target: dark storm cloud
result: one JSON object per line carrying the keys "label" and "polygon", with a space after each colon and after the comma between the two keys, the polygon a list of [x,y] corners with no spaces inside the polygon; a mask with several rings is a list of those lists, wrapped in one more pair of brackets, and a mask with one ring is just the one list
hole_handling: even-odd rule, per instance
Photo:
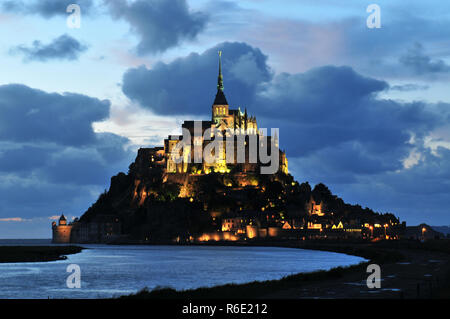
{"label": "dark storm cloud", "polygon": [[148,108],[158,114],[166,115],[183,114],[209,114],[209,107],[212,103],[217,89],[218,63],[218,51],[223,50],[222,62],[225,81],[224,86],[227,93],[228,102],[234,105],[248,105],[252,102],[257,88],[262,82],[270,80],[271,72],[267,64],[267,58],[260,50],[243,43],[222,43],[208,50],[201,54],[193,53],[186,57],[177,59],[171,63],[167,64],[161,62],[154,65],[151,70],[143,66],[127,70],[123,78],[123,92],[131,99],[139,102],[143,107]]}
{"label": "dark storm cloud", "polygon": [[75,184],[82,186],[91,185],[103,185],[108,184],[110,177],[127,167],[133,155],[123,149],[129,140],[111,133],[96,133],[96,140],[93,145],[86,147],[78,148],[68,147],[53,153],[46,165],[42,165],[36,173],[52,183]]}
{"label": "dark storm cloud", "polygon": [[[410,225],[418,224],[422,222],[430,222],[438,224],[448,224],[448,212],[447,208],[450,204],[450,199],[448,195],[450,188],[449,178],[450,170],[448,163],[450,163],[449,151],[445,149],[439,150],[439,156],[432,155],[429,150],[425,151],[422,160],[416,165],[408,169],[401,169],[393,171],[386,171],[375,174],[354,174],[346,170],[341,170],[333,163],[334,151],[331,149],[327,151],[322,151],[303,158],[290,158],[290,169],[303,179],[313,184],[323,182],[330,186],[332,191],[351,203],[357,203],[384,212],[393,212]],[[357,165],[360,163],[352,160],[353,164]],[[386,162],[392,159],[387,158]]]}
{"label": "dark storm cloud", "polygon": [[130,160],[129,153],[122,148],[128,143],[128,139],[109,133],[97,133],[98,137],[92,145],[80,147],[68,147],[56,144],[42,144],[30,145],[12,144],[13,148],[0,151],[0,174],[11,173],[20,178],[26,178],[31,175],[38,177],[39,181],[44,181],[49,183],[79,185],[81,186],[92,185],[103,185],[109,180],[110,176],[115,175],[121,168],[117,167],[117,163],[126,163]]}
{"label": "dark storm cloud", "polygon": [[10,172],[27,174],[31,171],[41,166],[41,165],[49,160],[51,153],[47,151],[42,151],[42,147],[30,146],[18,145],[14,145],[14,147],[10,149],[0,148],[0,171],[5,173]]}
{"label": "dark storm cloud", "polygon": [[[283,74],[276,76],[256,98],[251,110],[263,114],[257,118],[263,127],[280,127],[280,143],[287,153],[292,171],[303,180],[309,180],[312,184],[323,182],[330,186],[332,190],[350,202],[357,203],[379,210],[395,212],[412,224],[429,220],[439,224],[445,221],[445,209],[450,203],[450,199],[442,195],[449,190],[450,167],[447,162],[450,151],[442,148],[438,155],[432,154],[423,141],[436,129],[447,126],[450,122],[450,104],[443,103],[401,102],[379,98],[376,94],[389,88],[385,82],[366,78],[347,67],[329,67],[314,68],[302,74]],[[405,161],[414,151],[419,155],[418,162],[405,167]],[[430,202],[428,206],[423,201]]]}
{"label": "dark storm cloud", "polygon": [[[401,103],[389,100],[378,99],[377,94],[390,88],[386,82],[362,76],[349,67],[326,66],[312,69],[306,72],[294,74],[284,73],[273,76],[267,64],[267,58],[260,50],[243,43],[223,43],[201,54],[192,54],[168,64],[158,63],[150,70],[144,67],[130,69],[125,73],[123,81],[123,91],[130,98],[158,114],[166,115],[183,114],[208,114],[216,91],[217,71],[217,50],[223,49],[223,67],[226,96],[232,107],[248,107],[250,113],[258,116],[259,124],[265,127],[283,127],[284,145],[292,156],[304,156],[309,153],[346,143],[354,148],[349,154],[359,153],[354,158],[387,153],[395,157],[395,163],[391,165],[383,165],[383,158],[375,157],[378,163],[363,161],[368,167],[355,169],[372,171],[398,168],[400,158],[406,156],[410,147],[407,143],[413,133],[418,139],[442,122],[439,116],[429,111],[424,103]],[[342,163],[350,163],[347,159]]]}
{"label": "dark storm cloud", "polygon": [[140,37],[140,41],[137,47],[137,53],[141,55],[153,53],[163,52],[170,48],[178,45],[185,40],[193,40],[205,28],[207,21],[207,16],[201,12],[191,12],[186,1],[187,0],[139,0],[129,3],[124,0],[104,0],[109,7],[113,17],[123,19],[129,23],[133,33],[137,33]]}
{"label": "dark storm cloud", "polygon": [[260,93],[257,97],[259,110],[271,115],[276,108],[278,117],[290,119],[294,116],[304,122],[317,122],[319,115],[322,120],[329,118],[336,120],[344,120],[349,117],[355,118],[358,113],[364,112],[362,104],[373,98],[373,95],[389,87],[386,82],[365,77],[357,73],[350,67],[326,66],[312,69],[304,73],[291,74],[285,73],[276,76]]}
{"label": "dark storm cloud", "polygon": [[63,184],[72,184],[84,186],[89,185],[103,185],[108,179],[108,161],[105,161],[98,153],[95,148],[81,149],[67,148],[59,152],[55,152],[52,156],[46,167],[42,167],[38,173],[52,183]]}
{"label": "dark storm cloud", "polygon": [[442,73],[446,73],[450,71],[450,66],[446,64],[443,60],[437,59],[432,61],[431,57],[425,54],[422,44],[416,43],[413,48],[409,50],[405,55],[401,56],[399,60],[401,64],[413,70],[416,74],[421,75],[427,74]]}
{"label": "dark storm cloud", "polygon": [[127,168],[134,155],[126,149],[129,139],[110,133],[95,133],[92,127],[93,122],[104,120],[109,116],[110,103],[80,94],[68,93],[61,94],[49,93],[22,85],[0,85],[0,181],[0,217],[8,217],[12,213],[24,217],[34,217],[54,215],[62,210],[80,216],[102,189],[108,187],[110,177]]}
{"label": "dark storm cloud", "polygon": [[63,94],[49,93],[18,84],[0,86],[0,141],[27,142],[47,142],[65,145],[79,146],[94,143],[96,138],[91,126],[92,122],[99,121],[107,118],[109,114],[110,102],[106,100],[103,101],[80,94],[68,93]]}
{"label": "dark storm cloud", "polygon": [[54,16],[61,15],[67,15],[66,8],[71,4],[77,4],[80,6],[82,14],[87,14],[91,12],[93,8],[93,1],[91,0],[41,0],[28,1],[12,0],[2,0],[0,6],[0,8],[5,12],[9,12],[25,14],[37,14],[42,16],[45,18],[50,18]]}
{"label": "dark storm cloud", "polygon": [[412,135],[420,141],[435,128],[445,124],[445,120],[435,106],[420,102],[404,103],[378,98],[378,94],[389,89],[388,83],[361,75],[349,67],[326,66],[315,68],[303,73],[273,75],[267,64],[267,58],[260,50],[243,43],[223,43],[201,54],[192,54],[168,64],[158,63],[151,70],[141,67],[128,70],[123,78],[123,91],[130,98],[158,114],[167,115],[184,114],[209,115],[216,90],[217,72],[217,50],[223,49],[223,67],[226,97],[232,107],[248,107],[249,113],[257,115],[260,127],[282,127],[280,134],[281,147],[287,148],[289,157],[307,157],[320,154],[329,159],[325,166],[340,171],[346,171],[348,176],[363,174],[369,175],[401,169],[403,165],[402,160],[407,157],[413,146],[409,142]]}
{"label": "dark storm cloud", "polygon": [[426,196],[450,194],[450,150],[447,148],[440,147],[436,149],[436,154],[432,154],[431,150],[428,149],[421,151],[422,157],[416,165],[410,169],[400,172],[394,173],[392,172],[388,173],[384,181],[398,193],[413,195],[422,195]]}
{"label": "dark storm cloud", "polygon": [[96,149],[99,154],[103,159],[105,163],[109,162],[113,162],[113,163],[121,161],[125,159],[128,153],[123,152],[123,146],[129,143],[128,138],[111,133],[103,132],[105,133],[96,133],[95,136],[96,140],[95,145],[96,145]]}
{"label": "dark storm cloud", "polygon": [[[437,125],[443,124],[442,119],[436,114],[427,109],[427,105],[419,102],[409,103],[401,103],[390,100],[377,99],[377,94],[390,86],[385,82],[364,77],[347,67],[338,67],[329,66],[314,69],[300,74],[281,74],[275,77],[255,98],[255,102],[252,106],[262,115],[265,125],[273,127],[279,125],[286,128],[286,136],[294,156],[307,154],[308,152],[350,141],[357,141],[365,151],[376,154],[382,152],[404,149],[412,133],[417,137],[422,137]],[[299,139],[295,136],[304,137]]]}
{"label": "dark storm cloud", "polygon": [[24,54],[24,61],[39,61],[43,62],[51,60],[77,60],[80,54],[86,51],[88,47],[69,35],[63,35],[54,39],[51,43],[43,44],[39,41],[34,41],[31,46],[21,45],[16,47],[11,50],[11,53]]}
{"label": "dark storm cloud", "polygon": [[90,189],[78,186],[80,185],[48,183],[44,181],[39,181],[31,179],[21,179],[9,176],[7,177],[2,176],[2,182],[0,188],[1,192],[0,197],[0,217],[13,216],[10,214],[19,215],[24,217],[47,216],[53,216],[51,207],[55,205],[56,207],[66,205],[73,202],[77,197],[86,196]]}
{"label": "dark storm cloud", "polygon": [[[355,202],[364,203],[370,207],[376,207],[384,211],[393,211],[410,224],[417,224],[428,220],[438,224],[448,224],[449,219],[448,214],[450,186],[450,150],[443,148],[437,148],[437,157],[429,149],[423,150],[421,160],[414,166],[409,169],[394,171],[388,171],[381,174],[371,175],[351,175],[354,181],[347,184],[341,182],[338,171],[314,169],[314,180],[336,180],[335,189],[351,201]],[[305,159],[298,164],[305,168],[304,173],[308,168],[321,166],[323,157],[317,157],[306,163]]]}

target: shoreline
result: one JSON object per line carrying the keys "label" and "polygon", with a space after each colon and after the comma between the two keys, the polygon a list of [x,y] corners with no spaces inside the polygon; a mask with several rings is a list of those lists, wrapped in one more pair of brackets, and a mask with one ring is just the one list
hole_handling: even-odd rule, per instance
{"label": "shoreline", "polygon": [[[260,246],[320,250],[347,254],[364,258],[369,261],[346,267],[337,267],[333,269],[290,275],[277,280],[257,281],[241,284],[228,284],[211,287],[201,287],[196,289],[180,290],[169,288],[160,288],[152,290],[144,289],[133,294],[117,297],[121,299],[256,299],[264,298],[275,299],[330,298],[336,299],[359,298],[374,298],[378,299],[405,298],[441,298],[448,295],[450,288],[450,245],[448,240],[441,240],[422,243],[413,241],[371,242],[325,242],[321,241],[307,242],[271,242],[231,243],[226,244],[217,242],[205,244],[196,244],[202,246]],[[368,289],[365,281],[369,275],[366,271],[367,265],[375,263],[380,265],[382,270],[382,289]]]}
{"label": "shoreline", "polygon": [[67,255],[76,254],[81,252],[85,248],[77,246],[0,246],[0,263],[15,263],[38,262],[47,262],[54,261],[63,260],[67,259]]}
{"label": "shoreline", "polygon": [[[366,261],[350,266],[289,275],[280,279],[257,281],[239,284],[228,284],[184,290],[177,290],[165,287],[149,290],[145,288],[132,294],[116,297],[112,299],[228,299],[310,299],[314,298],[325,299],[356,299],[375,298],[379,299],[428,298],[450,298],[450,240],[436,240],[423,243],[415,241],[406,241],[360,242],[338,241],[329,242],[317,240],[306,242],[272,241],[259,241],[239,243],[235,242],[220,242],[189,244],[152,243],[152,245],[189,246],[207,246],[276,247],[326,251],[346,254],[364,258]],[[78,253],[87,248],[76,246],[0,246],[0,263],[44,262],[67,259],[67,255]],[[381,289],[369,289],[366,284],[367,277],[371,275],[367,271],[367,265],[375,263],[381,265]]]}

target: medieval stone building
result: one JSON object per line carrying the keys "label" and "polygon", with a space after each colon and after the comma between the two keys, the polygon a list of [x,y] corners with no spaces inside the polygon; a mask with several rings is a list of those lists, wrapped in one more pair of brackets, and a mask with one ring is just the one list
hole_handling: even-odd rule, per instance
{"label": "medieval stone building", "polygon": [[70,241],[71,235],[72,225],[67,224],[67,221],[64,215],[62,214],[59,220],[58,226],[56,222],[52,222],[52,242],[61,244],[64,243],[69,243]]}
{"label": "medieval stone building", "polygon": [[236,172],[252,172],[259,173],[260,168],[266,164],[261,157],[262,148],[267,156],[278,155],[276,160],[277,172],[288,173],[288,163],[285,152],[279,150],[279,143],[276,131],[273,137],[264,135],[262,130],[258,130],[258,125],[255,117],[249,115],[246,109],[243,113],[240,108],[231,110],[224,93],[221,61],[219,52],[219,72],[216,96],[212,105],[212,116],[210,121],[185,121],[182,125],[183,135],[170,135],[164,142],[164,147],[159,147],[141,150],[147,152],[152,164],[158,166],[163,166],[167,173],[178,173],[207,174],[211,172],[223,173]]}
{"label": "medieval stone building", "polygon": [[[171,136],[164,140],[164,146],[139,149],[137,158],[130,166],[129,175],[122,173],[112,178],[109,193],[101,195],[96,203],[78,220],[74,220],[69,226],[62,215],[59,225],[53,224],[53,241],[58,243],[75,242],[82,243],[93,242],[100,243],[123,242],[131,228],[130,221],[133,210],[143,207],[148,198],[157,198],[163,184],[180,186],[177,198],[192,198],[194,186],[201,179],[207,180],[207,174],[215,173],[232,176],[237,188],[258,187],[258,174],[288,174],[288,163],[285,153],[279,149],[278,134],[275,129],[272,137],[259,128],[255,117],[240,109],[231,109],[224,94],[221,58],[219,53],[219,71],[216,96],[213,102],[211,119],[203,121],[183,121],[181,135]],[[137,233],[148,234],[144,225],[139,225]],[[219,212],[211,210],[210,214],[214,221],[218,216]],[[141,218],[145,219],[145,210],[139,211]],[[232,182],[228,181],[227,186],[232,190]],[[202,210],[208,211],[207,202]],[[139,236],[147,241],[147,235]],[[119,203],[123,204],[120,209],[116,208]],[[118,214],[119,209],[124,213]],[[234,233],[229,236],[235,238]]]}

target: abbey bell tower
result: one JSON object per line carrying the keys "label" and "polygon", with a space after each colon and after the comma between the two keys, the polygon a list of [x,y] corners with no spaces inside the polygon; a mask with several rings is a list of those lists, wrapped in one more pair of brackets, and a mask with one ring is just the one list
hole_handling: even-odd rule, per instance
{"label": "abbey bell tower", "polygon": [[223,78],[222,71],[222,60],[221,62],[222,51],[219,51],[219,71],[217,89],[217,93],[212,108],[212,122],[219,130],[230,129],[235,131],[237,130],[246,134],[257,134],[257,127],[256,118],[248,115],[247,111],[242,112],[240,108],[236,109],[229,109],[229,105],[224,94]]}
{"label": "abbey bell tower", "polygon": [[223,84],[222,67],[221,63],[221,59],[222,51],[219,51],[219,72],[218,79],[217,92],[212,108],[212,120],[214,124],[219,124],[221,120],[229,116],[229,106],[224,94],[223,89],[224,89]]}

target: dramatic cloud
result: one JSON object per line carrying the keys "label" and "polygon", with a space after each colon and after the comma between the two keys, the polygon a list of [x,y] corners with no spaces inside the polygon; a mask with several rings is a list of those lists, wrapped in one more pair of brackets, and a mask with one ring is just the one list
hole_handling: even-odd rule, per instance
{"label": "dramatic cloud", "polygon": [[110,102],[106,100],[102,101],[84,95],[71,93],[59,94],[54,93],[50,94],[46,92],[30,88],[26,86],[17,84],[0,86],[0,141],[25,142],[44,142],[75,146],[93,144],[96,140],[96,136],[91,127],[92,122],[100,121],[108,117],[109,113]]}
{"label": "dramatic cloud", "polygon": [[[176,60],[169,64],[158,63],[151,70],[141,67],[128,70],[123,78],[123,91],[130,98],[159,114],[165,115],[184,114],[198,115],[203,114],[208,116],[216,90],[217,72],[217,50],[223,49],[223,68],[225,83],[225,92],[229,103],[234,107],[240,106],[249,108],[250,113],[258,115],[259,123],[267,127],[283,127],[286,146],[294,156],[301,156],[313,151],[345,143],[355,151],[366,152],[377,156],[383,152],[394,152],[398,160],[407,155],[409,147],[406,145],[412,134],[420,138],[441,122],[438,116],[427,110],[423,103],[399,103],[394,101],[377,99],[377,94],[390,88],[386,82],[362,76],[349,67],[338,67],[330,66],[315,68],[304,73],[290,74],[284,73],[273,76],[267,64],[267,58],[260,50],[243,43],[223,43],[200,54],[194,54]],[[359,146],[351,145],[357,142]]]}
{"label": "dramatic cloud", "polygon": [[223,69],[228,102],[234,105],[238,104],[244,106],[251,103],[255,95],[256,90],[262,82],[270,80],[272,75],[267,63],[267,57],[260,50],[243,43],[222,43],[200,54],[193,53],[184,58],[180,58],[169,64],[157,63],[150,70],[143,66],[131,69],[126,72],[123,79],[123,91],[129,98],[138,102],[143,106],[161,115],[185,114],[209,114],[209,106],[212,105],[217,88],[218,64],[218,51],[223,49]]}
{"label": "dramatic cloud", "polygon": [[[307,176],[311,182],[325,181],[332,184],[336,192],[341,194],[350,202],[363,204],[369,207],[376,207],[381,210],[394,212],[399,215],[410,224],[417,224],[426,220],[439,224],[448,224],[448,212],[450,185],[450,150],[446,148],[439,148],[434,155],[429,149],[421,150],[422,159],[410,169],[405,169],[393,171],[388,171],[378,174],[367,175],[361,174],[348,174],[348,170],[343,172],[327,165],[328,157],[332,156],[332,152],[319,154],[293,161],[299,175]],[[351,162],[357,165],[356,161]]]}
{"label": "dramatic cloud", "polygon": [[15,53],[24,54],[24,61],[39,61],[43,62],[51,60],[77,60],[80,54],[87,50],[87,46],[80,43],[79,41],[68,35],[62,35],[48,44],[43,44],[39,41],[34,41],[31,46],[20,45],[12,49],[11,52]]}
{"label": "dramatic cloud", "polygon": [[30,1],[10,0],[5,0],[0,4],[0,8],[5,12],[9,12],[25,14],[37,14],[42,16],[45,18],[50,18],[54,16],[61,15],[67,15],[66,8],[71,4],[78,4],[81,9],[83,14],[87,14],[90,13],[93,7],[93,0],[79,0],[75,1],[71,0],[34,0]]}
{"label": "dramatic cloud", "polygon": [[125,0],[104,0],[109,6],[113,17],[124,19],[130,24],[132,32],[139,34],[140,41],[137,47],[137,53],[141,55],[162,52],[172,47],[176,46],[185,40],[193,40],[205,27],[207,20],[207,16],[201,12],[190,12],[186,0],[139,0],[129,3]]}
{"label": "dramatic cloud", "polygon": [[[308,180],[313,183],[324,182],[338,191],[340,195],[365,205],[367,199],[372,191],[381,196],[381,187],[370,191],[364,185],[372,180],[386,189],[390,189],[401,198],[402,203],[395,203],[394,195],[377,203],[368,199],[366,205],[373,204],[373,208],[402,213],[402,218],[406,218],[409,205],[408,199],[400,194],[402,186],[420,192],[430,188],[433,184],[410,185],[415,181],[419,184],[429,174],[427,179],[436,183],[437,188],[445,190],[448,185],[441,179],[450,173],[450,167],[445,165],[438,169],[446,149],[433,152],[424,142],[432,133],[440,128],[450,126],[450,103],[433,104],[422,102],[403,102],[380,98],[378,94],[391,89],[387,82],[364,76],[354,71],[351,67],[323,66],[301,73],[290,73],[272,74],[267,64],[267,58],[260,50],[243,43],[223,43],[201,54],[192,54],[168,64],[158,63],[151,69],[141,67],[128,70],[123,79],[123,91],[129,97],[158,114],[169,115],[204,115],[209,119],[210,109],[216,91],[217,71],[217,50],[223,49],[225,94],[232,108],[247,107],[250,114],[257,116],[260,128],[280,127],[280,145],[287,151],[291,170],[301,181]],[[368,194],[359,193],[359,199],[352,194],[359,187],[367,190]],[[436,198],[441,204],[449,202],[436,193]],[[414,221],[419,222],[419,214],[417,210]]]}
{"label": "dramatic cloud", "polygon": [[378,99],[376,94],[388,88],[388,83],[381,81],[363,77],[348,67],[338,67],[329,66],[314,69],[300,74],[279,74],[270,83],[266,84],[264,90],[259,91],[251,108],[256,110],[262,116],[264,124],[271,127],[285,127],[285,133],[293,142],[288,144],[294,156],[308,154],[306,153],[327,147],[335,147],[342,143],[356,142],[360,144],[360,148],[377,157],[382,152],[390,152],[402,149],[406,152],[405,147],[412,134],[418,138],[422,138],[435,127],[443,124],[443,120],[423,103],[401,103],[390,100]]}
{"label": "dramatic cloud", "polygon": [[[363,77],[347,67],[335,67],[329,66],[313,69],[301,74],[283,74],[276,76],[263,93],[257,96],[251,110],[262,114],[259,122],[265,127],[280,127],[280,142],[291,160],[291,169],[298,178],[308,180],[312,183],[324,182],[347,200],[381,210],[394,212],[411,223],[417,223],[426,220],[422,208],[433,214],[428,216],[436,223],[443,222],[445,209],[450,203],[449,199],[443,198],[442,192],[448,191],[447,177],[450,173],[450,167],[445,164],[449,152],[446,148],[432,154],[430,149],[424,146],[424,140],[436,129],[449,126],[450,104],[433,104],[421,102],[405,103],[377,98],[377,93],[388,88],[387,83]],[[417,162],[405,166],[405,160],[415,153],[419,154]],[[427,207],[417,199],[426,200],[424,194],[434,203]],[[421,195],[413,200],[418,205],[411,205],[411,198],[412,193]]]}
{"label": "dramatic cloud", "polygon": [[92,123],[103,120],[109,116],[110,103],[80,94],[68,93],[61,94],[49,93],[22,85],[0,85],[0,218],[10,218],[12,212],[20,216],[33,218],[54,215],[63,211],[67,214],[78,216],[91,204],[102,190],[108,187],[111,176],[126,169],[134,155],[127,149],[128,139],[111,133],[94,133]]}

